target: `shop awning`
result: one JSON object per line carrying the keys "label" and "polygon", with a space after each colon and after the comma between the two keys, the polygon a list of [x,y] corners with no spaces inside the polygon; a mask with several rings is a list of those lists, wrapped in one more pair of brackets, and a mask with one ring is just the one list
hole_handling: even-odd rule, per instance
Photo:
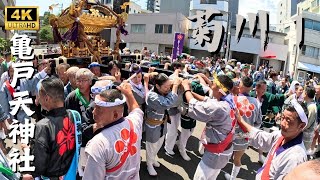
{"label": "shop awning", "polygon": [[315,65],[307,63],[302,62],[298,62],[298,69],[299,69],[312,72],[317,73],[319,73],[320,75],[320,66]]}
{"label": "shop awning", "polygon": [[274,59],[284,61],[288,60],[287,59],[287,46],[285,45],[272,44],[270,43],[265,51],[261,50],[260,49],[259,55],[261,58],[266,59]]}
{"label": "shop awning", "polygon": [[277,57],[275,52],[271,50],[268,49],[265,51],[260,52],[260,56],[261,58],[270,59],[276,59]]}

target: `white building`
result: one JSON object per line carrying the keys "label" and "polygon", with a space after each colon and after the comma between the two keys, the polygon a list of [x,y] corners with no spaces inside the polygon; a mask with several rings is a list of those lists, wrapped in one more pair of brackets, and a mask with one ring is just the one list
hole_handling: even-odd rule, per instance
{"label": "white building", "polygon": [[304,45],[301,50],[296,48],[296,26],[292,21],[288,27],[289,31],[286,40],[289,46],[289,55],[290,53],[289,63],[287,63],[287,69],[291,72],[295,72],[295,76],[300,82],[306,79],[308,74],[314,75],[320,78],[320,18],[320,14],[311,13],[311,12],[304,11],[299,15],[293,16],[292,19],[301,18],[305,18],[305,28]]}
{"label": "white building", "polygon": [[0,0],[0,27],[1,25],[0,32],[0,36],[1,38],[10,39],[13,35],[13,31],[9,31],[5,30],[5,26],[4,13],[5,6],[15,6],[16,2],[16,0]]}
{"label": "white building", "polygon": [[147,0],[147,10],[148,10],[155,13],[159,13],[160,11],[160,6],[161,0]]}
{"label": "white building", "polygon": [[129,8],[129,14],[143,13],[142,12],[142,10],[141,6],[132,1],[130,1]]}
{"label": "white building", "polygon": [[232,31],[230,50],[230,55],[231,59],[235,59],[240,62],[249,64],[253,64],[257,67],[261,65],[266,65],[272,66],[274,70],[278,72],[283,71],[285,67],[287,61],[288,53],[287,54],[288,47],[285,43],[285,38],[286,34],[278,32],[272,31],[270,29],[269,36],[269,42],[266,51],[261,48],[260,29],[257,30],[255,37],[250,34],[249,28],[246,26],[243,31],[242,37],[238,43],[234,34],[234,28]]}
{"label": "white building", "polygon": [[319,14],[320,12],[320,0],[306,0],[298,4],[298,14],[302,12],[302,11],[306,11]]}
{"label": "white building", "polygon": [[291,16],[295,15],[297,12],[297,4],[302,0],[280,0],[278,4],[277,21],[278,26],[277,29],[278,31],[286,33],[288,31],[286,30],[285,29],[285,25],[291,22]]}
{"label": "white building", "polygon": [[20,30],[19,29],[18,34],[23,35],[27,35],[31,40],[31,44],[37,44],[39,40],[38,33],[38,31],[36,30]]}
{"label": "white building", "polygon": [[[127,36],[121,35],[121,39],[125,42],[125,47],[128,47],[132,52],[135,50],[142,50],[143,47],[146,47],[153,52],[160,54],[161,52],[164,54],[171,55],[172,51],[173,44],[174,38],[174,33],[177,32],[187,33],[188,29],[189,20],[184,16],[180,13],[153,13],[147,14],[142,13],[138,14],[129,14],[126,24],[128,24],[127,29],[129,33]],[[112,33],[110,47],[113,48],[116,42],[116,36],[113,35],[117,32],[114,27],[111,32]],[[187,43],[187,37],[185,37],[185,46]]]}
{"label": "white building", "polygon": [[114,0],[100,0],[100,3],[108,6],[112,8],[113,8],[113,4]]}
{"label": "white building", "polygon": [[[220,11],[223,15],[224,16],[217,17],[213,20],[217,21],[221,21],[223,26],[225,27],[225,30],[227,30],[228,12],[228,2],[224,0],[191,0],[190,3],[190,10],[189,17],[192,16],[196,15],[196,12],[200,10],[201,11],[203,11],[209,7]],[[200,44],[202,43],[197,43],[196,39],[191,38],[192,33],[194,29],[197,29],[196,24],[196,22],[191,22],[190,20],[189,35],[189,47],[191,51],[191,54],[199,58],[208,56],[212,55],[208,52],[207,44],[203,48]],[[207,26],[213,25],[215,21],[211,21]],[[223,52],[223,48],[221,48],[221,52]]]}

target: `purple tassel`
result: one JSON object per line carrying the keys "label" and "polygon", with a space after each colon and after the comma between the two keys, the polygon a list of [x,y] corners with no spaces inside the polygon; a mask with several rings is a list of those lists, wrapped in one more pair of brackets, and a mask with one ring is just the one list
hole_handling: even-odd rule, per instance
{"label": "purple tassel", "polygon": [[68,40],[74,42],[76,42],[78,39],[78,26],[79,26],[78,22],[74,22],[73,26],[64,34],[62,38],[64,38],[62,39],[66,41]]}
{"label": "purple tassel", "polygon": [[119,26],[120,31],[123,35],[127,36],[125,35],[128,35],[128,31],[124,29],[124,26]]}

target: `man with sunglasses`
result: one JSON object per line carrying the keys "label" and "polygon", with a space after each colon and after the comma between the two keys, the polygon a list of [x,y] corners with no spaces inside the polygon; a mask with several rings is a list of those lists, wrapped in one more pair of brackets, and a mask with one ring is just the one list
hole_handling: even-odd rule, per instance
{"label": "man with sunglasses", "polygon": [[256,175],[256,180],[265,179],[281,179],[298,165],[308,160],[305,147],[303,143],[303,130],[308,124],[307,108],[305,104],[299,102],[295,99],[291,101],[291,104],[284,108],[281,118],[281,131],[275,131],[271,133],[266,132],[253,127],[249,124],[238,114],[237,115],[238,124],[242,125],[250,134],[249,136],[251,145],[256,148],[263,150],[265,152],[269,152],[266,160],[262,167],[258,171]]}
{"label": "man with sunglasses", "polygon": [[[90,89],[93,79],[94,75],[90,70],[85,68],[82,68],[77,71],[76,76],[77,89],[76,89],[69,94],[65,100],[65,102],[66,108],[70,109],[75,110],[80,113],[81,117],[81,123],[82,125],[86,124],[85,117],[87,108],[89,108],[90,103],[94,101],[91,95],[91,91]],[[83,157],[85,144],[81,144],[81,152],[80,161],[79,165],[84,164],[81,162],[85,161],[85,156],[84,155]],[[83,174],[83,167],[79,167],[79,175],[82,176]]]}

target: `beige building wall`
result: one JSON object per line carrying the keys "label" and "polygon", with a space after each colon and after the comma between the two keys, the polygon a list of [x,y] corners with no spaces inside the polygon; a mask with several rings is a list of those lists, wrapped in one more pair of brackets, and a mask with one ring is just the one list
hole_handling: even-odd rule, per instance
{"label": "beige building wall", "polygon": [[306,11],[314,13],[320,13],[320,1],[318,0],[306,0],[298,4],[298,10],[301,14],[302,11]]}
{"label": "beige building wall", "polygon": [[5,6],[13,6],[17,3],[16,2],[15,0],[1,0],[0,3],[0,26],[3,28],[0,28],[0,36],[1,38],[10,39],[13,35],[13,31],[8,31],[4,29],[5,24],[4,21],[4,12]]}
{"label": "beige building wall", "polygon": [[[273,69],[279,72],[285,69],[281,67],[287,62],[288,56],[288,52],[287,54],[288,47],[285,43],[286,34],[278,32],[272,31],[269,32],[269,43],[266,51],[264,53],[261,47],[261,41],[260,30],[258,29],[254,38],[253,38],[247,25],[244,30],[241,38],[239,42],[236,41],[235,36],[235,29],[232,30],[231,43],[231,57],[238,60],[243,62],[250,61],[257,67],[267,61],[269,61],[269,66],[273,66]],[[266,59],[262,57],[266,55],[273,55],[277,56],[273,59]]]}
{"label": "beige building wall", "polygon": [[[295,71],[295,75],[301,77],[297,79],[303,80],[303,77],[307,76],[307,71],[300,69],[298,65],[299,62],[308,64],[312,66],[319,66],[314,68],[317,70],[320,70],[320,52],[318,56],[319,57],[310,57],[302,54],[302,50],[299,50],[297,54],[296,51],[296,47],[295,49],[296,41],[296,26],[293,22],[295,19],[303,17],[303,18],[320,22],[320,14],[313,13],[305,11],[303,11],[300,17],[298,16],[293,16],[290,25],[290,32],[287,34],[286,41],[288,41],[288,45],[289,49],[288,48],[289,56],[289,61],[287,64],[287,69],[292,72]],[[305,28],[304,45],[309,46],[320,49],[320,31],[315,30],[311,29]]]}
{"label": "beige building wall", "polygon": [[[143,46],[147,46],[148,48],[153,50],[157,53],[163,52],[164,47],[173,47],[174,33],[179,32],[185,33],[185,45],[187,45],[188,36],[187,32],[188,24],[189,22],[187,18],[180,13],[151,13],[149,14],[130,14],[126,23],[128,25],[126,28],[129,33],[127,36],[121,35],[121,38],[127,45],[130,50],[139,49],[141,50]],[[172,24],[172,33],[168,34],[163,33],[159,34],[155,33],[155,28],[156,24]],[[145,31],[141,33],[135,33],[131,31],[132,24],[145,24]],[[111,47],[113,48],[116,41],[116,30],[114,27],[111,32]]]}

